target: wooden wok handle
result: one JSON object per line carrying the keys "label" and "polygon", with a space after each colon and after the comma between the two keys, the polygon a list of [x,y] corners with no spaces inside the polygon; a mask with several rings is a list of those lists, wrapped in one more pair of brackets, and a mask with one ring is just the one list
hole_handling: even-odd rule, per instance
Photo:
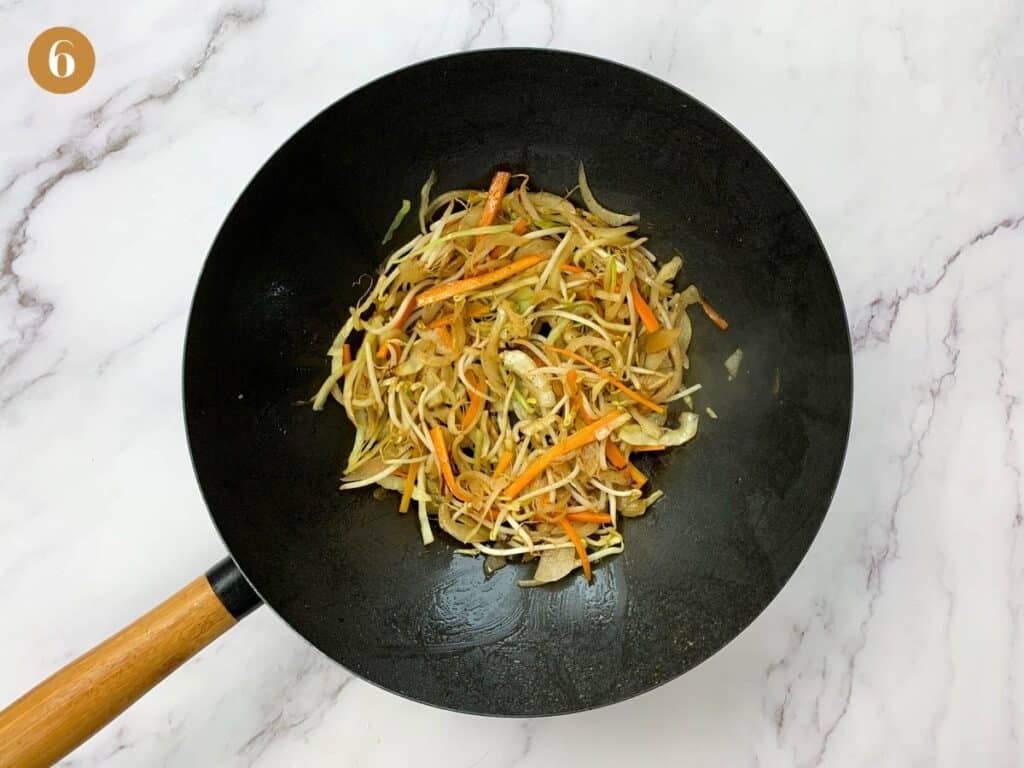
{"label": "wooden wok handle", "polygon": [[0,768],[30,768],[52,765],[103,727],[175,669],[231,627],[261,602],[230,559],[225,560],[116,634],[73,661],[0,712]]}

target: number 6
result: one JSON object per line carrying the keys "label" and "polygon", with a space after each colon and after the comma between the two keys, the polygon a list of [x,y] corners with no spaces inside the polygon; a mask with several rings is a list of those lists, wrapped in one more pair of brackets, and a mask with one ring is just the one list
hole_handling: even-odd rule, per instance
{"label": "number 6", "polygon": [[[57,49],[63,42],[73,47],[71,41],[65,39],[61,39],[54,42],[50,48],[48,56],[48,64],[50,73],[55,77],[61,79],[65,79],[71,76],[75,70],[75,60],[72,54],[68,52],[58,52]],[[61,64],[63,61],[63,72],[61,72]]]}

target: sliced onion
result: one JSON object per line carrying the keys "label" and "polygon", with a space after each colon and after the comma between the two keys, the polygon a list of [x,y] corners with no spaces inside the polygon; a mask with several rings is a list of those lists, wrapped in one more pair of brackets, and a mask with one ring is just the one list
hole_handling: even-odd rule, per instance
{"label": "sliced onion", "polygon": [[[404,487],[405,479],[397,477],[394,475],[389,475],[378,481],[379,485],[388,490],[400,493],[404,492]],[[414,484],[414,489],[412,495],[412,499],[416,501],[430,501],[429,496]],[[411,467],[409,471],[415,471]]]}
{"label": "sliced onion", "polygon": [[[347,490],[362,487],[376,483],[398,470],[401,465],[397,464],[389,465],[385,464],[379,457],[375,458],[351,474],[342,478],[344,482],[340,487],[343,490]],[[356,475],[362,475],[370,466],[377,467],[378,473],[356,479],[352,479]]]}
{"label": "sliced onion", "polygon": [[724,362],[724,366],[728,374],[729,380],[733,380],[737,375],[743,358],[743,351],[741,348],[737,348]]}
{"label": "sliced onion", "polygon": [[652,435],[650,430],[638,424],[630,424],[623,427],[617,433],[618,438],[624,442],[636,446],[654,445],[679,446],[689,441],[697,434],[699,421],[699,417],[693,412],[686,411],[680,414],[680,422],[677,428],[669,430],[661,430],[657,435]]}
{"label": "sliced onion", "polygon": [[680,338],[682,332],[682,328],[662,328],[647,335],[644,342],[645,352],[649,354],[662,352],[667,349]]}
{"label": "sliced onion", "polygon": [[683,266],[683,261],[681,257],[675,256],[674,258],[662,265],[657,274],[655,281],[662,284],[671,283],[675,278]]}
{"label": "sliced onion", "polygon": [[557,581],[572,571],[577,565],[576,554],[573,548],[547,550],[541,553],[538,565],[532,580],[539,583],[548,583]]}
{"label": "sliced onion", "polygon": [[659,490],[654,492],[649,496],[645,498],[639,498],[630,500],[623,506],[622,511],[623,516],[628,517],[637,517],[643,515],[650,506],[664,496],[663,492]]}
{"label": "sliced onion", "polygon": [[383,472],[388,466],[380,456],[375,456],[342,477],[344,483],[361,481]]}
{"label": "sliced onion", "polygon": [[662,434],[661,444],[669,446],[676,446],[684,444],[697,435],[699,423],[699,418],[697,414],[689,411],[683,411],[679,417],[679,425],[676,429],[667,431]]}
{"label": "sliced onion", "polygon": [[692,338],[692,324],[685,310],[681,312],[679,322],[680,336],[678,340],[679,349],[685,357]]}
{"label": "sliced onion", "polygon": [[[485,575],[489,577],[502,568],[508,563],[507,558],[501,556],[487,555],[484,562],[484,569]],[[471,550],[472,554],[476,554],[476,550]]]}
{"label": "sliced onion", "polygon": [[698,289],[693,285],[689,285],[679,296],[679,301],[682,307],[686,307],[700,302],[700,294]]}
{"label": "sliced onion", "polygon": [[458,540],[463,543],[482,542],[487,540],[487,529],[477,525],[475,521],[469,522],[457,521],[453,519],[451,508],[446,504],[442,504],[438,514],[438,522],[441,528]]}
{"label": "sliced onion", "polygon": [[612,226],[620,226],[640,219],[640,213],[627,215],[611,211],[601,205],[594,197],[588,184],[583,163],[580,161],[578,179],[581,195],[588,210]]}
{"label": "sliced onion", "polygon": [[575,214],[576,210],[574,205],[565,199],[549,192],[533,192],[528,195],[529,199],[538,209],[542,208],[547,210],[556,212],[566,216],[571,216]]}

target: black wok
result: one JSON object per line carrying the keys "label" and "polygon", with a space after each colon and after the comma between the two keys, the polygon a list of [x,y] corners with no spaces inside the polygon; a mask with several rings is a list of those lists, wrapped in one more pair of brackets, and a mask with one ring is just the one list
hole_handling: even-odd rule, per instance
{"label": "black wok", "polygon": [[[702,662],[742,631],[774,598],[804,556],[829,506],[847,446],[852,390],[850,345],[841,297],[824,248],[800,203],[766,159],[719,115],[671,86],[623,66],[574,54],[534,50],[500,50],[440,58],[390,74],[345,97],[308,123],[267,162],[234,205],[211,250],[196,291],[186,343],[183,391],[189,443],[202,492],[232,558],[193,585],[183,608],[180,594],[160,607],[186,637],[201,614],[205,632],[165,650],[151,648],[170,630],[144,616],[140,656],[156,656],[122,698],[79,728],[78,741],[262,600],[326,655],[368,681],[423,703],[474,713],[527,716],[567,713],[615,702],[662,684]],[[496,166],[530,174],[531,185],[562,193],[573,187],[580,159],[601,201],[613,209],[640,212],[651,250],[667,259],[677,250],[686,257],[685,282],[695,282],[732,324],[725,334],[696,314],[690,380],[704,383],[701,404],[712,404],[720,420],[705,418],[695,443],[646,460],[640,467],[667,496],[646,517],[625,522],[626,552],[597,564],[592,585],[576,579],[529,591],[515,586],[530,566],[507,567],[486,579],[479,560],[454,555],[450,539],[423,548],[414,517],[397,515],[395,500],[336,490],[353,432],[340,407],[316,413],[304,405],[326,374],[325,350],[361,290],[356,278],[374,271],[389,249],[379,244],[401,198],[414,198],[431,169],[438,171],[437,189],[485,185]],[[14,724],[63,721],[80,700],[68,693],[96,660],[118,652],[121,634],[49,680],[0,715],[0,733],[35,757],[42,748]],[[740,375],[729,383],[722,362],[738,346],[745,354]],[[92,670],[92,696],[102,698],[111,680]],[[396,236],[399,243],[417,226],[411,215]]]}

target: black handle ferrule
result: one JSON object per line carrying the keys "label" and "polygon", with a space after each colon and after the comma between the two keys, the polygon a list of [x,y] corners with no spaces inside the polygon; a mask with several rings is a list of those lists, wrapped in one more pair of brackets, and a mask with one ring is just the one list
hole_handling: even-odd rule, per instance
{"label": "black handle ferrule", "polygon": [[242,574],[231,557],[226,557],[206,572],[206,577],[212,589],[228,611],[236,620],[240,620],[262,604],[262,600]]}

